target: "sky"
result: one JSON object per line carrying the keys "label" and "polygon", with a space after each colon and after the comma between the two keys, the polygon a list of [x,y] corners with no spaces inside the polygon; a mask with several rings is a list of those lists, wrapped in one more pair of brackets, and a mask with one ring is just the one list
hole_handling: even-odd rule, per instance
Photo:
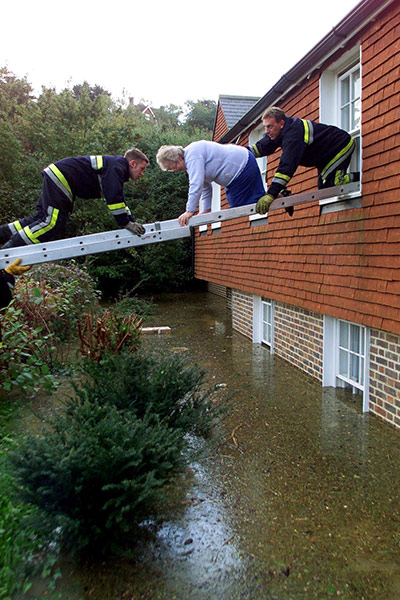
{"label": "sky", "polygon": [[326,4],[320,0],[287,0],[281,5],[270,0],[252,0],[248,3],[225,0],[142,2],[123,0],[114,3],[72,0],[60,5],[49,0],[22,0],[18,2],[6,0],[1,7],[0,67],[6,67],[20,79],[26,76],[36,95],[40,94],[42,85],[56,88],[57,92],[86,81],[91,85],[99,85],[111,93],[115,100],[147,101],[154,107],[173,104],[181,106],[188,100],[208,99],[218,101],[219,94],[262,96],[359,3],[355,0],[335,0]]}

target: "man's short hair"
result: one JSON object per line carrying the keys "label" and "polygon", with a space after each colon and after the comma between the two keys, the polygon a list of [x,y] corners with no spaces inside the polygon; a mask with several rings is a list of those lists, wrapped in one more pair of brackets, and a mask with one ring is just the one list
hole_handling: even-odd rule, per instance
{"label": "man's short hair", "polygon": [[267,118],[274,118],[276,122],[281,122],[279,121],[285,120],[285,115],[284,111],[280,108],[276,106],[271,106],[265,110],[262,116],[262,120],[263,120]]}
{"label": "man's short hair", "polygon": [[160,147],[157,153],[156,158],[157,162],[161,168],[161,169],[165,170],[168,168],[165,163],[176,163],[180,157],[184,158],[184,148],[181,146],[165,145]]}
{"label": "man's short hair", "polygon": [[148,158],[143,152],[136,148],[131,148],[126,151],[124,156],[128,161],[128,162],[132,160],[138,161],[142,161],[148,163],[150,162]]}

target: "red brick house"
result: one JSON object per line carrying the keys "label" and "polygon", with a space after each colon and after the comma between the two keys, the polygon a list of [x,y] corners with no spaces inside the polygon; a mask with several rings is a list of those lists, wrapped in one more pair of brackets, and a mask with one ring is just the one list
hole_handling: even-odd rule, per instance
{"label": "red brick house", "polygon": [[[282,209],[271,210],[268,215],[246,217],[198,228],[195,243],[195,277],[207,281],[210,291],[226,297],[232,312],[233,327],[256,343],[264,343],[275,353],[319,380],[323,386],[347,387],[360,396],[363,408],[400,428],[400,36],[400,0],[363,0],[326,36],[261,98],[233,124],[227,122],[225,96],[220,97],[214,131],[215,141],[245,145],[253,143],[263,135],[261,115],[268,106],[279,105],[288,115],[337,125],[351,132],[358,146],[350,170],[360,170],[362,180],[346,195],[314,200],[296,207],[292,218]],[[317,170],[300,167],[290,183],[292,195],[317,189]],[[278,152],[267,159],[260,159],[260,167],[270,182],[279,160]],[[216,186],[212,209],[227,208],[224,190]]]}

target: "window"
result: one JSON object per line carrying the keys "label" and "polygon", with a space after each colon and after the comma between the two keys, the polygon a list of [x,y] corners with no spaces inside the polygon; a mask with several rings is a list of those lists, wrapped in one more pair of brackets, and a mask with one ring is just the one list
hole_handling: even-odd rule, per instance
{"label": "window", "polygon": [[335,125],[349,132],[355,141],[356,146],[350,166],[349,171],[361,172],[361,80],[360,48],[359,46],[346,53],[336,62],[323,72],[320,79],[320,122]]}
{"label": "window", "polygon": [[272,341],[272,317],[273,309],[271,300],[265,300],[263,299],[261,303],[262,309],[262,342],[271,347]]}
{"label": "window", "polygon": [[[253,145],[262,138],[265,134],[264,126],[260,125],[250,133],[249,140],[249,146]],[[267,156],[256,159],[261,173],[264,184],[264,188],[266,189],[267,164]]]}
{"label": "window", "polygon": [[368,410],[369,377],[369,330],[362,326],[332,317],[324,316],[323,386],[342,387],[351,389],[353,393],[361,393],[363,397],[363,410]]}
{"label": "window", "polygon": [[338,367],[338,371],[337,375],[338,379],[348,385],[356,387],[362,390],[364,386],[365,342],[365,328],[354,324],[339,320],[338,325],[338,348],[337,346],[338,356],[337,361]]}
{"label": "window", "polygon": [[259,343],[267,345],[270,349],[271,353],[273,353],[274,339],[274,301],[258,296],[253,296],[253,343]]}
{"label": "window", "polygon": [[338,93],[339,97],[338,102],[339,120],[339,124],[341,128],[349,132],[353,137],[356,146],[349,169],[351,171],[360,171],[361,159],[361,147],[360,143],[361,129],[361,90],[360,67],[358,63],[338,77]]}

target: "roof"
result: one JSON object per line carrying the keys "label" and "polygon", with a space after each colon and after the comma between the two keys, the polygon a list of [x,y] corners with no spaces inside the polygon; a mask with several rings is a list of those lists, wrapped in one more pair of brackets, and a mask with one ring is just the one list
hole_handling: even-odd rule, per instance
{"label": "roof", "polygon": [[228,129],[231,129],[237,122],[244,115],[259,101],[260,97],[247,96],[219,95],[219,101]]}
{"label": "roof", "polygon": [[349,13],[315,46],[297,63],[286,73],[278,81],[246,114],[242,115],[223,137],[218,142],[227,144],[237,137],[250,126],[259,120],[260,116],[266,108],[277,103],[286,94],[303,80],[308,77],[339,49],[360,32],[364,26],[372,20],[395,0],[363,0]]}

